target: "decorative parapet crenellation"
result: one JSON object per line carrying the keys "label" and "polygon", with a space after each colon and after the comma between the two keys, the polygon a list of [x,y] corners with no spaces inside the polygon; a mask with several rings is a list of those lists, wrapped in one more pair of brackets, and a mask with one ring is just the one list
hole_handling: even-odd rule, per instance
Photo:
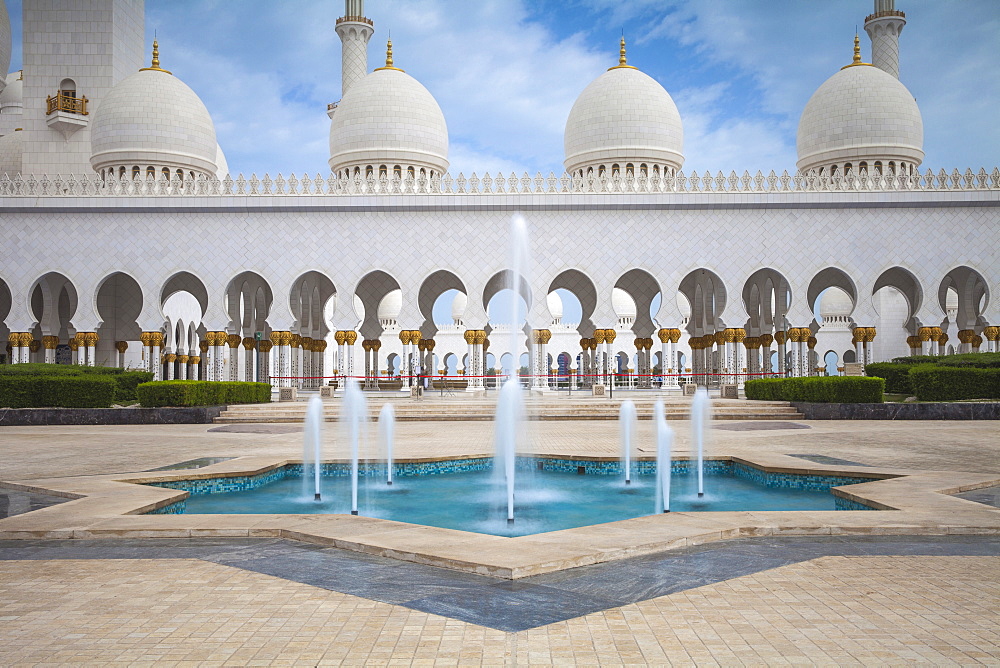
{"label": "decorative parapet crenellation", "polygon": [[535,174],[469,176],[423,178],[417,177],[345,178],[314,176],[256,176],[218,179],[201,176],[194,178],[121,178],[92,175],[0,178],[0,197],[223,197],[452,195],[457,196],[503,194],[614,194],[725,193],[748,194],[778,193],[1000,191],[1000,167],[991,172],[964,170],[900,174],[859,173],[843,175],[762,172],[725,175],[721,172],[686,175],[683,171],[668,176],[614,175],[576,177]]}

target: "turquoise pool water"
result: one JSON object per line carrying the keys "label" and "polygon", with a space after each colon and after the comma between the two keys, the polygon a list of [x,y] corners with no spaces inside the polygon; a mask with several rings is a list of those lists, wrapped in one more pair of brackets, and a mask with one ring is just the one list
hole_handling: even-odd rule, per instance
{"label": "turquoise pool water", "polygon": [[[502,536],[518,536],[603,523],[648,515],[655,512],[655,473],[636,474],[628,486],[620,475],[581,475],[575,472],[519,467],[515,498],[515,523],[507,524],[503,486],[491,470],[470,470],[422,475],[397,476],[390,487],[382,476],[371,472],[359,480],[359,515]],[[847,483],[844,479],[819,480],[810,476],[782,476],[775,479],[748,467],[717,466],[705,476],[705,497],[697,497],[697,474],[690,468],[672,472],[671,511],[787,510],[836,510],[838,505],[828,487]],[[322,480],[322,501],[316,502],[303,483],[300,467],[292,467],[269,480],[243,483],[225,483],[229,488],[242,486],[255,488],[212,493],[210,487],[193,488],[191,498],[172,511],[200,514],[245,513],[350,513],[350,477],[343,475],[325,475]]]}

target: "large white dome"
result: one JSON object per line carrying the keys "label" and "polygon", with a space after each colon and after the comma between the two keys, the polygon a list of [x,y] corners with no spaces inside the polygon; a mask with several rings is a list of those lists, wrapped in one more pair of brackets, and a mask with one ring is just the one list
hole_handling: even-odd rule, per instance
{"label": "large white dome", "polygon": [[5,175],[12,179],[22,172],[23,160],[23,131],[17,130],[0,137],[0,179]]}
{"label": "large white dome", "polygon": [[389,291],[382,299],[377,308],[377,317],[379,321],[396,320],[400,314],[402,307],[402,293],[400,289]]}
{"label": "large white dome", "polygon": [[893,76],[873,66],[860,63],[840,70],[820,86],[807,103],[799,123],[797,136],[798,168],[802,172],[823,168],[843,170],[849,162],[855,168],[864,160],[872,170],[876,161],[880,161],[887,170],[889,162],[902,163],[908,168],[919,166],[925,156],[922,150],[923,136],[922,119],[916,102],[906,87]]}
{"label": "large white dome", "polygon": [[555,290],[547,294],[547,306],[553,321],[554,322],[560,322],[563,316],[564,311],[563,302],[560,296]]}
{"label": "large white dome", "polygon": [[607,71],[587,86],[574,103],[567,120],[564,137],[566,171],[573,175],[592,167],[597,172],[602,166],[610,171],[617,163],[624,174],[627,164],[632,163],[637,174],[644,163],[650,171],[654,166],[671,171],[679,170],[683,164],[683,131],[680,115],[671,97],[659,83],[639,70],[627,65],[621,65]]}
{"label": "large white dome", "polygon": [[352,84],[337,107],[331,122],[329,166],[334,173],[343,175],[349,170],[353,176],[355,168],[362,177],[370,166],[376,178],[380,176],[380,167],[385,165],[387,176],[392,177],[397,166],[404,177],[412,167],[415,176],[423,170],[439,176],[448,170],[448,131],[443,112],[429,91],[415,79],[401,70],[389,66],[378,69]]}
{"label": "large white dome", "polygon": [[218,169],[215,162],[218,149],[213,122],[207,109],[198,96],[181,80],[159,67],[154,53],[154,67],[141,70],[125,78],[111,89],[94,114],[91,136],[91,164],[97,172],[107,168],[124,168],[126,175],[137,166],[143,175],[151,166],[158,176],[165,167],[172,173],[182,169],[185,177],[192,173],[213,177]]}

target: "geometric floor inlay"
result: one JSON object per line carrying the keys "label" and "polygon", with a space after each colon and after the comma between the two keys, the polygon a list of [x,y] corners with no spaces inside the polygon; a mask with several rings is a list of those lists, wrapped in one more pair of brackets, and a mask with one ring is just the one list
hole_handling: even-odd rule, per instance
{"label": "geometric floor inlay", "polygon": [[281,539],[242,538],[63,540],[0,540],[0,560],[107,559],[200,559],[380,602],[389,603],[507,632],[521,631],[824,556],[1000,556],[1000,536],[792,536],[735,539],[510,581]]}

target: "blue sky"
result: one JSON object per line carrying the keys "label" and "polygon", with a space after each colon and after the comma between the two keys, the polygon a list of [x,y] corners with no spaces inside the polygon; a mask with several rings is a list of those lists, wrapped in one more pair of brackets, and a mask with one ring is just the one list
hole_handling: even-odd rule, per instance
{"label": "blue sky", "polygon": [[[850,60],[855,26],[862,30],[863,57],[870,60],[870,44],[860,25],[872,8],[871,0],[463,0],[367,0],[366,12],[377,28],[369,48],[369,67],[381,66],[388,30],[392,32],[397,64],[419,80],[437,97],[450,128],[452,172],[562,172],[562,129],[573,101],[588,83],[616,62],[619,37],[624,29],[629,45],[629,62],[657,79],[675,99],[684,123],[686,170],[794,170],[796,126],[811,92]],[[198,92],[213,116],[220,142],[233,172],[327,173],[329,123],[324,107],[340,98],[340,43],[332,26],[343,11],[343,2],[303,0],[148,0],[146,4],[147,43],[157,30],[163,64]],[[896,0],[909,19],[901,40],[901,78],[919,102],[925,126],[925,168],[991,168],[1000,162],[1000,133],[995,122],[1000,103],[1000,3],[996,0]],[[12,70],[20,67],[20,2],[8,2],[15,36]]]}

